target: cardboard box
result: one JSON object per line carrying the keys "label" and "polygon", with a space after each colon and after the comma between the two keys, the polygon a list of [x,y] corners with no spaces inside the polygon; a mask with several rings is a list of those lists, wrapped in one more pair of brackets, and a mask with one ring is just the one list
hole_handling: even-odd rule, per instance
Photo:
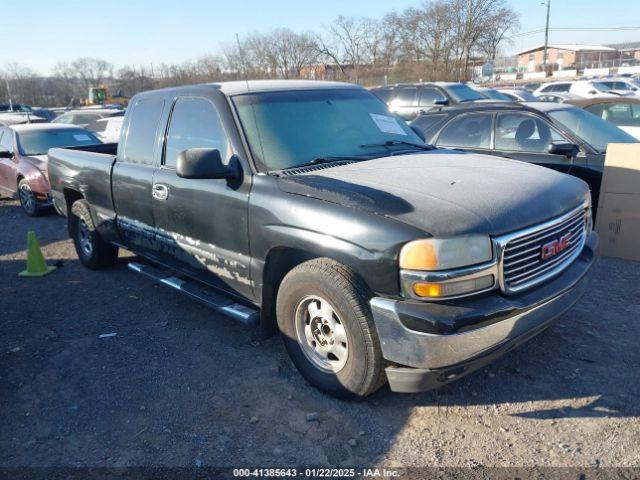
{"label": "cardboard box", "polygon": [[608,144],[604,172],[602,181],[596,223],[596,231],[600,234],[601,250],[601,255],[640,261],[640,143],[634,144]]}

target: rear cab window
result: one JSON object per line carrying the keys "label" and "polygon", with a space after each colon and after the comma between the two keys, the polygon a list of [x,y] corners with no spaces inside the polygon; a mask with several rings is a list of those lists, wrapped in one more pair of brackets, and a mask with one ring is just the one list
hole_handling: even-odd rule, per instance
{"label": "rear cab window", "polygon": [[118,159],[124,162],[151,165],[154,163],[154,155],[158,130],[164,107],[164,99],[151,97],[138,100],[133,107],[128,123],[128,130],[126,134],[126,139],[122,156]]}

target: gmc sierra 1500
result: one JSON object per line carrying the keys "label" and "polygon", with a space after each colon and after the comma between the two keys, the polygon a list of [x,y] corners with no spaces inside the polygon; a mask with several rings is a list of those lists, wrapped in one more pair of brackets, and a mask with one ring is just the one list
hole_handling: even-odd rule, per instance
{"label": "gmc sierra 1500", "polygon": [[50,150],[49,176],[57,209],[68,217],[68,226],[81,262],[92,270],[115,263],[119,246],[133,251],[152,265],[132,262],[130,268],[203,302],[237,320],[259,324],[265,334],[279,330],[294,364],[312,385],[340,397],[366,397],[388,380],[393,391],[410,392],[433,388],[466,375],[539,332],[577,301],[596,257],[597,236],[592,230],[589,189],[583,181],[557,172],[511,160],[432,148],[370,92],[351,84],[296,81],[255,81],[212,84],[144,92],[132,98],[118,144]]}

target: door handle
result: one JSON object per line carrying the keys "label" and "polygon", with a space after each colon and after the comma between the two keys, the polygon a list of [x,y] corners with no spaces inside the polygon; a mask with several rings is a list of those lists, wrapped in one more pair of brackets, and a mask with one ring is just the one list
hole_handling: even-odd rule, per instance
{"label": "door handle", "polygon": [[166,200],[168,197],[168,188],[166,185],[162,184],[154,184],[152,188],[152,197],[158,200]]}

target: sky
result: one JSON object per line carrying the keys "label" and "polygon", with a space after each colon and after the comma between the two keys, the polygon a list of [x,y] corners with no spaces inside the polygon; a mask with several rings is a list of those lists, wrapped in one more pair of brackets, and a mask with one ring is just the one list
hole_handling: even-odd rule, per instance
{"label": "sky", "polygon": [[[175,0],[2,0],[3,14],[7,16],[2,28],[2,46],[0,50],[0,68],[13,61],[43,74],[48,74],[57,61],[70,61],[83,56],[103,58],[118,67],[126,65],[148,66],[164,63],[177,63],[220,52],[221,45],[234,42],[236,33],[241,36],[254,32],[265,32],[278,27],[286,27],[296,31],[320,31],[338,15],[380,17],[390,11],[419,6],[422,0]],[[640,27],[640,0],[551,0],[551,27]],[[640,29],[628,31],[608,32],[550,32],[550,43],[613,43],[627,41],[640,41]],[[508,0],[513,8],[521,14],[521,33],[544,28],[545,9],[540,0]],[[516,37],[508,51],[513,52],[544,43],[543,33]]]}

